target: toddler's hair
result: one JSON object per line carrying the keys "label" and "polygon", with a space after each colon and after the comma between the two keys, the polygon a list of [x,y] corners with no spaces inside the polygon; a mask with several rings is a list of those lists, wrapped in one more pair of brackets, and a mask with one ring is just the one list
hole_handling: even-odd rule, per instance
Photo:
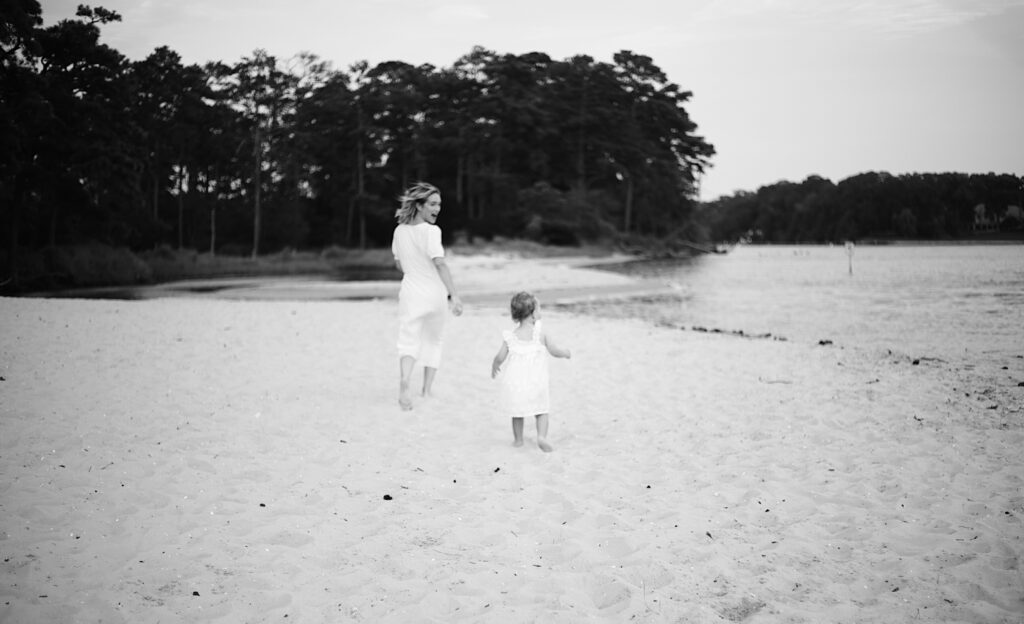
{"label": "toddler's hair", "polygon": [[512,297],[510,308],[511,308],[511,317],[516,322],[520,322],[535,313],[537,305],[537,300],[531,293],[523,291],[516,294]]}
{"label": "toddler's hair", "polygon": [[415,217],[417,206],[421,204],[431,195],[436,193],[440,194],[438,188],[431,184],[424,182],[417,182],[408,188],[399,199],[401,205],[396,211],[395,216],[399,223],[405,224],[410,222]]}

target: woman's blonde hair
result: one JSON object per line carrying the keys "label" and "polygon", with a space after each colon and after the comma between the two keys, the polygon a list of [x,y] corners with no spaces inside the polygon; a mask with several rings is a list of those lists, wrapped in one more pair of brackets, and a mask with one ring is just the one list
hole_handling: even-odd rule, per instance
{"label": "woman's blonde hair", "polygon": [[512,297],[510,306],[511,316],[514,322],[520,322],[535,313],[537,306],[537,300],[531,293],[523,291],[516,294]]}
{"label": "woman's blonde hair", "polygon": [[440,194],[440,191],[434,185],[424,182],[417,182],[408,188],[399,199],[401,205],[396,211],[395,216],[399,223],[404,224],[408,223],[414,219],[418,206],[423,204],[431,194]]}

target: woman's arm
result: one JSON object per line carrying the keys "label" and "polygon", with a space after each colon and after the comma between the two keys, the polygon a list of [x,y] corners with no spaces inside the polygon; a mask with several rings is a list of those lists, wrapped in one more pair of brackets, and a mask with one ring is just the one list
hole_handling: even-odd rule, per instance
{"label": "woman's arm", "polygon": [[451,305],[452,313],[457,316],[461,315],[463,308],[463,304],[456,291],[453,279],[444,257],[436,257],[432,259],[442,281],[446,287]]}

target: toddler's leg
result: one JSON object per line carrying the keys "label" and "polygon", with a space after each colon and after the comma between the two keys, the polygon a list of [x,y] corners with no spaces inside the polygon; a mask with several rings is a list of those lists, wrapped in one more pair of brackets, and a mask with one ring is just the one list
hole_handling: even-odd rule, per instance
{"label": "toddler's leg", "polygon": [[548,432],[549,419],[547,414],[538,414],[536,417],[536,421],[538,444],[539,448],[545,452],[549,452],[553,451],[553,447],[546,440]]}
{"label": "toddler's leg", "polygon": [[427,397],[432,396],[432,385],[437,372],[437,368],[430,366],[423,366],[423,379],[422,396]]}
{"label": "toddler's leg", "polygon": [[522,446],[524,443],[523,438],[524,418],[520,417],[512,417],[512,425],[514,437],[514,441],[513,446],[518,447]]}

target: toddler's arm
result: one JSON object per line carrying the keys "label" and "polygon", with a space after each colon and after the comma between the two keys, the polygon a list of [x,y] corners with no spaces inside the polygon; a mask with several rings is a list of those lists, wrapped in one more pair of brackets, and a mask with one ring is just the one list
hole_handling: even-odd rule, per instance
{"label": "toddler's arm", "polygon": [[507,357],[508,353],[507,343],[503,342],[492,362],[492,368],[491,375],[493,379],[499,372],[501,366]]}
{"label": "toddler's arm", "polygon": [[548,351],[553,357],[571,359],[571,354],[570,350],[561,348],[555,344],[553,340],[544,332],[543,337],[544,343]]}

